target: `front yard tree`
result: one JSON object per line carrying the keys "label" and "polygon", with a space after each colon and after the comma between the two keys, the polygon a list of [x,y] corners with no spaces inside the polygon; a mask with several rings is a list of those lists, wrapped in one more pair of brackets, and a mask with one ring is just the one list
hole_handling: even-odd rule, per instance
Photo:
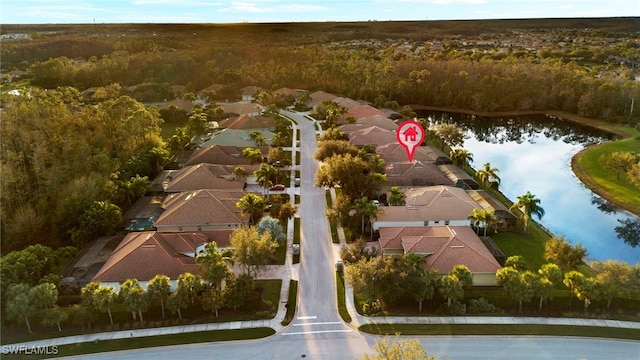
{"label": "front yard tree", "polygon": [[202,289],[202,279],[198,276],[187,272],[182,274],[178,277],[177,284],[177,291],[182,291],[190,300],[192,305],[195,303],[195,297],[198,292]]}
{"label": "front yard tree", "polygon": [[136,313],[139,317],[142,323],[143,319],[142,312],[146,310],[148,306],[148,299],[145,291],[136,279],[128,279],[120,286],[119,294],[124,304],[125,308],[131,312],[133,320],[137,319]]}
{"label": "front yard tree", "polygon": [[544,259],[559,266],[561,270],[565,272],[575,269],[584,262],[583,261],[587,254],[587,250],[580,244],[572,245],[565,239],[561,237],[552,237],[546,241],[545,246]]}
{"label": "front yard tree", "polygon": [[473,284],[473,276],[471,272],[466,265],[462,265],[458,264],[460,265],[455,265],[451,272],[450,271],[451,274],[456,276],[463,286],[464,288],[468,288],[472,286]]}
{"label": "front yard tree", "polygon": [[241,211],[242,216],[249,214],[249,224],[252,225],[259,219],[264,211],[265,207],[265,201],[262,197],[252,193],[248,193],[248,194],[239,199],[236,205]]}
{"label": "front yard tree", "polygon": [[361,357],[361,360],[397,360],[404,359],[427,360],[435,360],[438,358],[428,355],[420,342],[414,339],[406,340],[399,340],[391,343],[386,339],[375,342],[375,349],[377,353],[373,355],[365,354]]}
{"label": "front yard tree", "polygon": [[369,219],[369,222],[373,221],[377,216],[377,215],[380,210],[376,204],[370,201],[366,196],[355,200],[353,211],[355,216],[356,215],[361,218],[361,234],[365,234],[365,219]]}
{"label": "front yard tree", "polygon": [[595,280],[598,284],[604,297],[607,301],[606,307],[610,308],[613,298],[623,296],[632,292],[632,284],[634,280],[633,275],[633,268],[628,264],[624,262],[613,260],[608,260],[603,262],[595,261],[590,265],[597,273],[595,277]]}
{"label": "front yard tree", "polygon": [[438,291],[443,297],[447,299],[447,306],[451,306],[452,302],[459,299],[463,298],[464,292],[463,283],[458,279],[456,275],[448,274],[441,277],[438,284]]}
{"label": "front yard tree", "polygon": [[526,233],[532,215],[536,215],[540,219],[544,216],[545,212],[543,208],[540,205],[540,199],[536,198],[536,196],[528,191],[523,195],[517,197],[517,202],[513,204],[509,210],[512,211],[517,208],[521,213],[521,218],[523,222],[524,232]]}
{"label": "front yard tree", "polygon": [[593,278],[589,277],[585,277],[578,281],[574,289],[576,297],[584,302],[584,312],[587,312],[589,306],[592,300],[597,300],[600,296],[600,292],[599,285]]}
{"label": "front yard tree", "polygon": [[515,299],[518,304],[518,308],[521,313],[522,310],[522,301],[529,301],[534,294],[533,291],[533,281],[536,275],[528,271],[521,272],[511,267],[505,267],[497,271],[496,276],[497,284],[502,287],[509,295]]}
{"label": "front yard tree", "polygon": [[575,271],[570,271],[564,274],[564,278],[563,281],[564,285],[568,287],[570,291],[570,297],[569,306],[573,305],[572,304],[572,300],[573,296],[576,292],[576,290],[579,285],[585,278],[583,274],[579,272],[574,270]]}
{"label": "front yard tree", "polygon": [[159,302],[161,307],[161,313],[163,320],[165,317],[165,306],[170,295],[171,285],[170,278],[165,275],[159,274],[155,276],[148,282],[147,291],[150,301],[155,302]]}
{"label": "front yard tree", "polygon": [[179,287],[175,292],[171,293],[168,299],[167,304],[168,309],[173,313],[177,313],[180,320],[183,320],[182,313],[182,309],[187,308],[189,301],[189,295],[185,289]]}
{"label": "front yard tree", "polygon": [[405,199],[406,196],[404,192],[401,191],[400,187],[396,186],[392,186],[388,191],[389,193],[388,200],[388,204],[391,206],[400,206],[404,205]]}
{"label": "front yard tree", "polygon": [[223,283],[229,276],[231,271],[227,265],[226,260],[227,260],[217,246],[216,242],[210,242],[205,245],[205,252],[198,254],[195,261],[198,265],[204,281],[217,291],[220,292]]}
{"label": "front yard tree", "polygon": [[314,156],[315,159],[322,162],[336,155],[345,155],[349,154],[354,157],[361,155],[361,150],[357,147],[353,145],[346,141],[340,140],[326,140],[321,142],[320,142]]}
{"label": "front yard tree", "polygon": [[340,141],[349,141],[349,136],[347,133],[343,132],[337,127],[333,126],[335,127],[331,127],[324,132],[319,136],[318,141],[322,142],[323,141],[333,140]]}
{"label": "front yard tree", "polygon": [[244,148],[241,152],[241,156],[249,161],[251,165],[259,163],[263,163],[262,162],[264,158],[261,150],[257,148],[252,148],[246,147],[248,148]]}
{"label": "front yard tree", "polygon": [[277,242],[272,241],[270,235],[267,233],[260,235],[255,227],[247,227],[234,230],[230,237],[231,244],[234,248],[233,253],[233,260],[240,265],[244,273],[248,274],[255,278],[259,272],[263,270],[265,266],[271,262],[276,250],[279,246]]}
{"label": "front yard tree", "polygon": [[254,278],[247,274],[240,274],[236,276],[232,274],[223,292],[225,304],[229,307],[231,307],[235,310],[244,306],[248,293],[254,289]]}
{"label": "front yard tree", "polygon": [[6,300],[6,307],[5,309],[7,318],[11,320],[23,320],[27,328],[29,333],[32,333],[29,317],[33,314],[35,307],[30,296],[30,287],[26,284],[13,284],[7,289]]}
{"label": "front yard tree", "polygon": [[100,312],[107,312],[109,316],[110,323],[113,327],[114,324],[111,309],[115,304],[118,295],[111,286],[106,286],[100,285],[93,293],[93,299],[92,304],[95,309]]}
{"label": "front yard tree", "polygon": [[274,216],[278,217],[276,218],[282,223],[280,224],[285,224],[289,219],[293,218],[298,210],[297,206],[293,205],[291,202],[287,201],[279,206],[278,212]]}
{"label": "front yard tree", "polygon": [[348,199],[352,201],[366,196],[370,197],[375,195],[380,188],[386,181],[385,175],[371,171],[369,164],[365,160],[358,156],[354,157],[349,154],[345,155],[335,155],[325,161],[324,165],[317,171],[315,185],[318,187],[331,187],[340,186],[344,195]]}
{"label": "front yard tree", "polygon": [[283,230],[281,223],[276,219],[275,219],[270,216],[265,216],[260,220],[256,226],[259,234],[262,235],[267,232],[269,233],[272,240],[281,243],[286,239],[286,235]]}

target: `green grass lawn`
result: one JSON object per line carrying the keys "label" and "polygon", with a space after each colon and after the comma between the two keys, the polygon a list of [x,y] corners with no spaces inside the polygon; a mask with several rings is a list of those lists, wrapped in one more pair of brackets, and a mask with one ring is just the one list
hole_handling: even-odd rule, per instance
{"label": "green grass lawn", "polygon": [[352,319],[347,309],[346,302],[345,291],[344,272],[336,272],[337,297],[339,314],[344,321],[350,323]]}
{"label": "green grass lawn", "polygon": [[281,323],[284,326],[288,325],[293,319],[293,318],[297,304],[297,295],[298,281],[290,280],[288,298],[287,302],[288,306],[285,318]]}
{"label": "green grass lawn", "polygon": [[496,244],[503,252],[506,258],[516,255],[523,256],[529,268],[535,270],[545,263],[543,258],[544,252],[544,244],[550,237],[544,230],[532,222],[526,235],[519,232],[501,232],[497,234],[491,234],[491,237]]}
{"label": "green grass lawn", "polygon": [[144,337],[140,338],[99,341],[59,346],[57,355],[45,355],[41,356],[33,354],[27,355],[9,355],[3,354],[2,358],[19,359],[40,359],[106,352],[164,346],[222,341],[257,339],[267,337],[276,333],[272,328],[253,328],[249,329],[228,330],[197,332],[172,335],[167,335]]}
{"label": "green grass lawn", "polygon": [[623,174],[618,180],[615,173],[610,170],[603,167],[600,160],[601,156],[617,151],[622,152],[640,152],[640,140],[636,137],[632,137],[621,140],[610,142],[588,148],[580,153],[573,159],[572,166],[576,175],[594,191],[613,203],[626,208],[626,209],[640,215],[640,189],[628,181]]}
{"label": "green grass lawn", "polygon": [[404,335],[488,335],[531,336],[536,335],[561,336],[598,337],[636,340],[640,338],[640,330],[634,329],[580,326],[548,325],[507,325],[469,324],[465,325],[437,324],[369,324],[360,326],[359,330],[372,334],[387,335],[393,335],[397,334]]}

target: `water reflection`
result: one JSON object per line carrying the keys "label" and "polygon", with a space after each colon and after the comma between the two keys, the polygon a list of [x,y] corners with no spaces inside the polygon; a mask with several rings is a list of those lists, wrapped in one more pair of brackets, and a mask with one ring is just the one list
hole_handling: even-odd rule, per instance
{"label": "water reflection", "polygon": [[540,223],[555,234],[565,236],[571,243],[582,243],[589,253],[589,257],[598,260],[617,259],[633,263],[640,262],[640,248],[629,247],[618,235],[615,230],[621,221],[635,221],[639,218],[615,208],[585,187],[574,175],[570,166],[571,157],[586,146],[612,139],[611,135],[579,124],[555,118],[542,116],[528,116],[495,118],[436,112],[418,114],[434,123],[446,122],[458,124],[469,135],[463,146],[473,154],[473,167],[478,168],[487,161],[500,170],[502,192],[511,199],[530,191],[539,198],[546,213]]}

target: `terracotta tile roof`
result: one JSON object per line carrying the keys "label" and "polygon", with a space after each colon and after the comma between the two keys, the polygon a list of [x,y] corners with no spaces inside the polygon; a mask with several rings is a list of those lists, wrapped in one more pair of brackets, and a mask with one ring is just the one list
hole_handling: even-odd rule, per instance
{"label": "terracotta tile roof", "polygon": [[377,146],[375,145],[385,144],[397,141],[395,132],[374,126],[371,126],[349,133],[349,142],[352,144],[357,146],[372,145]]}
{"label": "terracotta tile roof", "polygon": [[300,89],[292,89],[285,87],[283,87],[273,91],[273,96],[277,98],[289,96],[290,95],[296,97],[300,96],[301,95],[307,91]]}
{"label": "terracotta tile roof", "polygon": [[342,132],[348,133],[366,128],[372,126],[376,126],[383,129],[394,131],[398,128],[398,125],[392,120],[388,118],[377,115],[373,115],[375,116],[370,116],[359,119],[353,124],[346,124],[339,127]]}
{"label": "terracotta tile roof", "polygon": [[332,100],[332,101],[345,108],[348,110],[362,105],[362,103],[352,99],[343,97],[339,97]]}
{"label": "terracotta tile roof", "polygon": [[256,86],[245,86],[245,87],[241,89],[241,94],[244,95],[248,95],[252,96],[255,95],[255,94],[258,89],[258,87]]}
{"label": "terracotta tile roof", "polygon": [[428,226],[424,227],[403,227],[381,228],[379,242],[383,250],[397,250],[401,248],[404,253],[415,253],[427,255],[422,267],[435,269],[441,274],[449,273],[455,265],[463,264],[467,266],[472,273],[494,273],[501,268],[497,261],[475,233],[472,228],[464,226]]}
{"label": "terracotta tile roof", "polygon": [[134,232],[127,235],[113,252],[107,261],[94,277],[92,281],[109,282],[121,282],[127,279],[134,278],[140,281],[147,281],[159,274],[163,274],[174,280],[181,274],[185,272],[198,273],[198,268],[194,258],[185,255],[182,253],[194,253],[197,246],[207,241],[207,235],[196,233],[162,233],[150,231],[152,232]]}
{"label": "terracotta tile roof", "polygon": [[209,140],[207,140],[198,147],[202,148],[214,145],[238,146],[243,148],[248,147],[255,147],[255,141],[250,138],[250,133],[253,131],[257,131],[265,137],[267,145],[271,143],[274,133],[265,129],[224,129],[214,134]]}
{"label": "terracotta tile roof", "polygon": [[387,186],[422,186],[445,185],[453,185],[453,183],[440,171],[436,165],[430,162],[414,161],[410,163],[408,161],[402,162],[397,162],[385,164],[385,172],[388,181]]}
{"label": "terracotta tile roof", "polygon": [[164,192],[177,192],[204,189],[213,189],[236,190],[241,191],[245,183],[220,176],[217,172],[221,169],[219,165],[200,163],[202,164],[188,166],[177,171],[169,177],[164,185]]}
{"label": "terracotta tile roof", "polygon": [[[391,143],[379,145],[376,149],[376,153],[387,163],[407,161],[407,157],[405,149],[395,141]],[[436,148],[429,146],[419,146],[414,153],[414,160],[417,160],[427,162],[437,162],[448,158],[443,152]]]}
{"label": "terracotta tile roof", "polygon": [[236,114],[240,115],[245,114],[257,114],[262,111],[261,107],[257,104],[248,102],[238,102],[234,103],[220,103],[216,104],[223,109],[225,113],[230,114]]}
{"label": "terracotta tile roof", "polygon": [[345,113],[338,118],[343,121],[351,117],[355,118],[356,120],[367,117],[377,115],[381,116],[386,117],[386,114],[382,111],[376,108],[369,105],[361,105],[350,109]]}
{"label": "terracotta tile roof", "polygon": [[[242,157],[241,152],[246,147],[230,145],[216,145],[202,148],[194,152],[189,158],[186,163],[186,165],[193,165],[201,163],[220,164],[222,165],[249,166],[250,164],[249,160]],[[258,147],[266,157],[269,147]]]}
{"label": "terracotta tile roof", "polygon": [[219,122],[219,128],[238,129],[254,129],[271,128],[275,128],[275,121],[269,117],[259,116],[254,116],[247,114],[242,115],[225,119]]}
{"label": "terracotta tile roof", "polygon": [[311,101],[308,104],[309,107],[313,107],[322,102],[336,99],[338,96],[322,91],[317,91],[315,92],[310,94]]}
{"label": "terracotta tile roof", "polygon": [[169,195],[163,202],[162,206],[165,210],[156,220],[154,224],[157,228],[169,226],[183,226],[225,224],[247,224],[249,219],[248,215],[242,216],[239,209],[236,206],[237,201],[248,193],[240,191],[203,189],[199,190],[179,193]]}
{"label": "terracotta tile roof", "polygon": [[185,112],[190,113],[194,106],[194,103],[188,100],[184,99],[176,99],[169,101],[159,107],[163,109],[168,108],[172,105],[176,106],[177,107],[182,110],[187,111]]}
{"label": "terracotta tile roof", "polygon": [[456,165],[450,164],[442,164],[437,167],[450,179],[456,184],[463,183],[473,189],[478,189],[479,186],[473,177],[467,173],[462,169]]}
{"label": "terracotta tile roof", "polygon": [[384,207],[384,212],[380,214],[374,223],[381,224],[388,222],[411,221],[432,221],[465,220],[472,213],[474,208],[481,209],[481,207],[462,189],[450,186],[435,186],[404,189],[406,206],[392,206]]}

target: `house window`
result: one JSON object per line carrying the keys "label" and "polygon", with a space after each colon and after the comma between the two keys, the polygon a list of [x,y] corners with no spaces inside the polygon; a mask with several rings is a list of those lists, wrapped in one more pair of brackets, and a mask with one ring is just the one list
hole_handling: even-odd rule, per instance
{"label": "house window", "polygon": [[450,221],[448,220],[446,220],[445,223],[445,225],[449,225]]}
{"label": "house window", "polygon": [[200,225],[198,225],[197,228],[198,231],[202,231],[202,226]]}
{"label": "house window", "polygon": [[429,224],[429,221],[424,221],[423,225],[426,226],[430,225]]}
{"label": "house window", "polygon": [[179,231],[183,231],[183,227],[181,226],[179,226],[178,229]]}
{"label": "house window", "polygon": [[438,224],[441,222],[439,221],[434,221],[434,224]]}

